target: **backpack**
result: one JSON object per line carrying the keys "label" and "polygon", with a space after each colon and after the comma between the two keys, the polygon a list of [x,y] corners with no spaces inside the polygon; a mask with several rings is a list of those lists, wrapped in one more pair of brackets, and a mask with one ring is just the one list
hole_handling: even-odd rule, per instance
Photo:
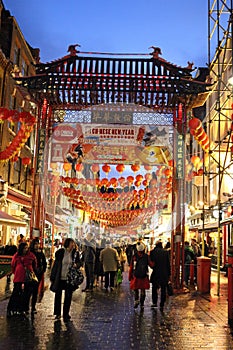
{"label": "backpack", "polygon": [[141,256],[140,258],[137,254],[135,255],[136,261],[134,261],[135,268],[133,269],[133,273],[136,278],[143,278],[147,277],[148,271],[148,256],[147,254],[143,254],[142,258]]}

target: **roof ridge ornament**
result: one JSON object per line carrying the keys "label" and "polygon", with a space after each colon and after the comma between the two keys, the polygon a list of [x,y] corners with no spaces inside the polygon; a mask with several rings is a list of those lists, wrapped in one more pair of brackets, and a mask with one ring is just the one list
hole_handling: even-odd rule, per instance
{"label": "roof ridge ornament", "polygon": [[68,46],[68,48],[67,52],[70,52],[70,56],[76,56],[79,51],[75,49],[77,48],[75,47],[79,47],[82,45],[76,44],[72,44]]}
{"label": "roof ridge ornament", "polygon": [[161,48],[152,46],[150,47],[149,46],[149,50],[151,48],[154,50],[151,54],[152,55],[154,59],[158,59],[160,54],[161,56],[162,54]]}

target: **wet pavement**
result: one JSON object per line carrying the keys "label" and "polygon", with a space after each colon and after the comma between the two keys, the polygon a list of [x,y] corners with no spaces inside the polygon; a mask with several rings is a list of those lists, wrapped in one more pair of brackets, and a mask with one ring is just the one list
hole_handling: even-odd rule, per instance
{"label": "wet pavement", "polygon": [[6,287],[6,279],[0,280],[0,349],[9,350],[45,350],[64,350],[86,350],[90,349],[101,350],[109,349],[114,350],[144,349],[177,350],[185,349],[190,350],[199,349],[218,350],[233,349],[233,338],[231,330],[228,325],[227,298],[227,278],[222,275],[221,280],[220,296],[216,296],[216,272],[211,273],[211,293],[206,295],[200,295],[195,289],[188,293],[179,293],[169,298],[162,314],[159,309],[151,309],[151,291],[147,291],[144,311],[134,310],[133,305],[133,295],[129,288],[126,272],[122,285],[114,291],[106,293],[101,287],[97,287],[93,293],[82,293],[80,289],[74,292],[71,311],[72,322],[54,321],[53,310],[53,302],[54,294],[47,288],[41,303],[37,304],[38,313],[33,318],[23,319],[16,317],[6,319],[6,309],[8,300],[3,300]]}

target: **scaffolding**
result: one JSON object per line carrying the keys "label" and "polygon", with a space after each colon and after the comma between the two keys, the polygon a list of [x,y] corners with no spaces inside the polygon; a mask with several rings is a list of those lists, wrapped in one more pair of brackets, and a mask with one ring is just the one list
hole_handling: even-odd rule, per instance
{"label": "scaffolding", "polygon": [[[202,195],[207,197],[209,209],[217,209],[218,213],[217,261],[218,279],[218,288],[217,293],[219,296],[220,288],[220,267],[221,249],[220,245],[222,232],[221,231],[222,213],[224,209],[224,203],[227,203],[224,193],[229,193],[229,188],[226,187],[231,185],[233,180],[232,165],[233,158],[232,156],[233,132],[232,128],[233,124],[232,86],[229,79],[233,76],[232,63],[232,36],[233,30],[232,26],[233,22],[232,4],[232,0],[208,0],[208,63],[210,79],[213,85],[212,92],[207,101],[206,119],[205,119],[208,131],[209,137],[211,141],[210,148],[207,158],[204,175],[208,178],[208,184],[207,193]],[[215,189],[216,199],[211,198],[211,194]]]}

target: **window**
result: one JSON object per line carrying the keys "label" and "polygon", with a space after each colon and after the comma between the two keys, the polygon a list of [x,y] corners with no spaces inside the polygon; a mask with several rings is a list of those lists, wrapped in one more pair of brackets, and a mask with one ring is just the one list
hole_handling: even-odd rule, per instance
{"label": "window", "polygon": [[21,158],[20,158],[15,162],[14,163],[13,168],[14,166],[13,173],[13,183],[16,184],[20,184],[20,179],[21,163]]}
{"label": "window", "polygon": [[22,61],[21,70],[22,76],[27,76],[28,74],[28,66],[23,58],[22,57]]}
{"label": "window", "polygon": [[15,44],[14,53],[13,63],[19,67],[20,57],[20,48],[16,45]]}

